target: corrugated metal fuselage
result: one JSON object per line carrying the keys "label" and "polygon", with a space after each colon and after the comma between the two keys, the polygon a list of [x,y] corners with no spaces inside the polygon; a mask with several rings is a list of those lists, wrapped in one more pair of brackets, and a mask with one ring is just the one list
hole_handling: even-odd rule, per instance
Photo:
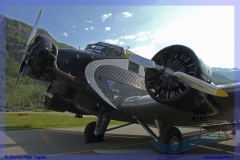
{"label": "corrugated metal fuselage", "polygon": [[[99,54],[91,53],[79,50],[69,49],[59,49],[58,54],[57,65],[59,69],[76,77],[80,80],[79,83],[75,83],[60,76],[56,75],[56,81],[54,81],[53,85],[63,96],[67,89],[70,88],[76,91],[76,95],[68,100],[70,100],[77,104],[76,107],[80,110],[88,114],[91,114],[99,116],[104,116],[113,117],[113,119],[119,119],[127,121],[133,121],[132,116],[122,112],[117,108],[127,97],[148,95],[147,94],[144,83],[144,77],[138,74],[128,70],[129,65],[129,61],[127,59],[118,57],[105,57]],[[105,63],[106,61],[116,63],[122,63],[124,68],[112,65],[108,65]],[[86,71],[87,66],[95,66],[90,70]],[[98,90],[99,92],[95,91]]]}

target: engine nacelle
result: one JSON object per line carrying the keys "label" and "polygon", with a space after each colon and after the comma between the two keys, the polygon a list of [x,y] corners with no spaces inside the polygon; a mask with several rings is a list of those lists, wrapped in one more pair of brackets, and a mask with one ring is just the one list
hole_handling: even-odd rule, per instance
{"label": "engine nacelle", "polygon": [[[163,72],[148,68],[145,75],[145,82],[146,88],[150,96],[156,101],[184,111],[193,111],[197,107],[201,105],[206,97],[206,94],[199,91],[195,89],[191,88],[180,82],[177,78],[164,74]],[[196,54],[189,48],[185,46],[181,45],[173,45],[163,49],[156,53],[152,59],[156,64],[163,66],[170,69],[174,71],[180,71],[210,83],[212,78],[212,72],[210,68],[204,64],[202,60],[198,58]]]}

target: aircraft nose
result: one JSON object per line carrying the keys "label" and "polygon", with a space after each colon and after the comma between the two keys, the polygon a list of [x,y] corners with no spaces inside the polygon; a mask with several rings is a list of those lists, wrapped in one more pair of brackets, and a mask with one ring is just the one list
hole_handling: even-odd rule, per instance
{"label": "aircraft nose", "polygon": [[34,42],[29,48],[29,52],[28,61],[29,69],[28,74],[29,76],[38,78],[39,77],[46,71],[46,66],[48,65],[51,54],[52,48],[52,44],[53,44],[51,39],[45,36],[41,36],[43,35],[36,37]]}

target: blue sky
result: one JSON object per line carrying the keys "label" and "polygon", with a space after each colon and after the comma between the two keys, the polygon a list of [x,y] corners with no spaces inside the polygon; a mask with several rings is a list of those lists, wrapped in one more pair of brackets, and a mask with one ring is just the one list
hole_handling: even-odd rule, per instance
{"label": "blue sky", "polygon": [[73,46],[77,48],[80,46],[83,50],[87,44],[100,41],[112,43],[124,46],[130,46],[130,50],[147,58],[151,58],[154,54],[164,47],[175,44],[180,44],[188,46],[193,49],[198,56],[202,58],[204,62],[212,67],[218,67],[229,68],[234,67],[234,6],[177,6],[151,6],[147,5],[137,6],[126,6],[121,5],[109,6],[101,6],[103,5],[91,6],[88,5],[84,6],[39,6],[10,6],[6,7],[6,15],[7,17],[23,21],[33,26],[40,8],[43,11],[39,25],[39,27],[47,30],[56,40]]}

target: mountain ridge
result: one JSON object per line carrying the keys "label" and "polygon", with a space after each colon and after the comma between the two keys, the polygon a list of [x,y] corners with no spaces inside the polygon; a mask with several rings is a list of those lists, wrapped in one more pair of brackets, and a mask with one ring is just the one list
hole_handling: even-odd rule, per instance
{"label": "mountain ridge", "polygon": [[[16,82],[16,78],[18,74],[19,70],[20,63],[22,58],[22,54],[20,54],[20,50],[22,50],[26,47],[27,40],[32,28],[32,26],[24,22],[6,17],[4,15],[0,15],[0,39],[1,45],[0,43],[1,63],[1,69],[5,71],[0,73],[1,82],[6,83],[1,85],[2,86],[1,91],[1,97],[5,97],[6,103],[6,107],[7,109],[18,106],[25,106],[34,109],[44,108],[44,103],[41,101],[45,98],[42,94],[47,88],[48,84],[40,81],[33,80],[26,76],[21,76],[21,77],[15,91],[14,96],[13,95],[13,90]],[[75,48],[71,46],[57,41],[44,29],[38,28],[36,35],[45,35],[51,38],[54,42],[59,48]],[[6,95],[5,93],[4,89],[6,91]]]}
{"label": "mountain ridge", "polygon": [[213,70],[211,71],[222,75],[228,78],[229,79],[230,79],[234,82],[239,82],[240,80],[240,69],[236,68],[224,68],[218,67],[217,67],[210,68]]}

